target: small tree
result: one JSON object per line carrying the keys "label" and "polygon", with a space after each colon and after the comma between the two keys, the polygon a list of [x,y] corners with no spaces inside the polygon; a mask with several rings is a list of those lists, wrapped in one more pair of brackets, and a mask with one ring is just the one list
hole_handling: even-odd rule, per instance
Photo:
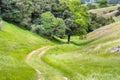
{"label": "small tree", "polygon": [[75,25],[73,20],[71,19],[67,19],[65,20],[66,28],[66,33],[68,37],[68,45],[70,42],[71,35],[73,35],[74,30],[78,27]]}

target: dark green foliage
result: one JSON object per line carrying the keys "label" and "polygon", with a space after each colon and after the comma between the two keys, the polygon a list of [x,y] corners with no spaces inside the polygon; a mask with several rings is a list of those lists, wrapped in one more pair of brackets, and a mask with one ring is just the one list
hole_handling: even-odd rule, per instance
{"label": "dark green foliage", "polygon": [[115,22],[116,21],[112,18],[114,17],[109,17],[108,19],[107,17],[106,24],[104,25],[110,24]]}
{"label": "dark green foliage", "polygon": [[56,16],[54,17],[58,17],[61,18],[65,20],[66,18],[70,18],[71,16],[71,12],[69,8],[70,7],[67,7],[65,3],[61,3],[59,4],[53,3],[51,8],[51,12]]}
{"label": "dark green foliage", "polygon": [[66,29],[66,33],[68,36],[68,43],[70,43],[70,38],[72,34],[73,36],[73,32],[78,30],[75,29],[77,29],[77,25],[73,22],[75,21],[69,18],[67,19],[65,19]]}
{"label": "dark green foliage", "polygon": [[88,4],[87,5],[88,9],[95,9],[98,8],[94,5],[90,3]]}
{"label": "dark green foliage", "polygon": [[[49,37],[47,38],[52,38],[55,36],[57,36],[61,38],[64,37],[66,31],[66,35],[68,36],[68,43],[70,40],[70,36],[73,35],[85,35],[89,32],[95,30],[95,29],[112,22],[112,18],[107,19],[103,18],[98,18],[94,15],[88,15],[90,14],[86,11],[88,10],[86,6],[82,6],[79,1],[75,0],[54,0],[2,0],[0,3],[1,13],[1,17],[5,20],[9,21],[13,23],[16,23],[29,30],[40,35],[43,35]],[[95,8],[95,6],[91,4],[88,4],[89,9],[91,9]],[[107,3],[103,0],[98,3],[106,5]]]}
{"label": "dark green foliage", "polygon": [[47,36],[52,37],[56,36],[63,37],[63,36],[65,33],[65,25],[63,20],[59,18],[55,18],[53,14],[49,12],[45,12],[47,13],[43,13],[41,16],[41,19],[43,27],[44,34]]}
{"label": "dark green foliage", "polygon": [[56,17],[62,18],[64,21],[66,25],[66,34],[68,37],[68,44],[70,41],[71,34],[72,36],[75,30],[76,26],[72,17],[72,13],[68,6],[64,3],[56,4],[55,2],[52,6],[51,11],[55,16]]}
{"label": "dark green foliage", "polygon": [[30,26],[31,18],[30,17],[33,10],[33,6],[32,8],[33,5],[31,1],[29,0],[24,0],[20,1],[14,0],[2,0],[2,3],[1,8],[2,6],[1,11],[2,13],[1,14],[3,18],[4,19],[8,21],[15,22],[13,23],[18,23],[23,26]]}
{"label": "dark green foliage", "polygon": [[114,20],[111,16],[110,18],[99,17],[98,18],[96,14],[90,13],[90,23],[88,25],[88,32],[90,32],[96,29],[109,24],[114,22]]}
{"label": "dark green foliage", "polygon": [[[52,8],[52,4],[55,3],[56,5],[59,4],[58,7],[59,5],[59,10],[57,11],[61,11],[60,15],[61,14],[62,15],[62,9],[65,9],[60,5],[58,0],[51,0],[53,1],[49,0],[24,0],[20,1],[16,0],[2,0],[0,7],[1,7],[1,12],[2,12],[1,14],[4,20],[10,21],[14,23],[16,23],[20,25],[25,27],[27,29],[38,34],[43,34],[50,37],[57,36],[61,37],[64,36],[65,32],[65,25],[63,20],[58,18],[55,18],[54,15],[53,15],[49,12],[49,14],[47,11],[49,11],[54,10]],[[47,12],[46,14],[45,12],[46,12]]]}
{"label": "dark green foliage", "polygon": [[39,13],[40,13],[40,14],[44,12],[49,11],[51,10],[51,6],[52,2],[56,1],[54,0],[32,0],[32,2],[34,6],[34,12]]}
{"label": "dark green foliage", "polygon": [[99,0],[98,3],[99,3],[99,7],[102,7],[100,8],[104,7],[108,7],[108,4],[106,0]]}
{"label": "dark green foliage", "polygon": [[42,35],[46,36],[51,39],[55,36],[57,36],[61,38],[64,37],[65,33],[65,24],[63,20],[59,18],[55,18],[53,14],[50,12],[46,12],[42,14],[41,15],[41,25],[34,25],[30,26],[32,27],[32,32],[34,32],[40,34],[44,34]]}

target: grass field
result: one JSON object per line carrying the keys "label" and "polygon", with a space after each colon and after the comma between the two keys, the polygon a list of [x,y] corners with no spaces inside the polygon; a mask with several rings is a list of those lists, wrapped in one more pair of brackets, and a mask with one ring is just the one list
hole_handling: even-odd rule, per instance
{"label": "grass field", "polygon": [[[31,33],[29,31],[23,30],[13,25],[6,22],[4,22],[4,27],[2,31],[0,31],[0,80],[39,80],[37,79],[44,80],[120,80],[120,53],[114,53],[108,52],[108,49],[112,47],[116,46],[120,44],[120,35],[119,37],[120,31],[120,24],[119,22],[103,27],[92,32],[87,35],[87,39],[83,40],[79,40],[79,36],[73,36],[70,44],[66,44],[66,39],[56,39],[59,41],[53,42],[52,42],[46,39]],[[29,59],[28,63],[25,62],[26,58],[27,55],[32,51],[42,47],[48,47],[44,48],[40,51],[35,54]],[[45,54],[44,54],[40,56],[40,53],[43,53],[43,50]],[[47,50],[47,48],[50,48],[50,49]]]}
{"label": "grass field", "polygon": [[30,31],[23,30],[12,24],[5,22],[3,24],[3,28],[1,32],[0,30],[0,80],[35,80],[37,75],[36,74],[35,70],[29,66],[25,63],[25,58],[27,54],[33,50],[46,45],[49,44],[54,44],[48,40],[36,35],[29,32]]}

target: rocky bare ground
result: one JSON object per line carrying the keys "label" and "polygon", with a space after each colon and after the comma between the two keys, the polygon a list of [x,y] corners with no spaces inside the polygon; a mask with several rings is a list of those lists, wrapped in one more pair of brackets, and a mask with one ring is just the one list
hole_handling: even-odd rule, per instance
{"label": "rocky bare ground", "polygon": [[116,52],[120,52],[120,45],[113,47],[108,50],[108,52],[114,52],[112,53]]}

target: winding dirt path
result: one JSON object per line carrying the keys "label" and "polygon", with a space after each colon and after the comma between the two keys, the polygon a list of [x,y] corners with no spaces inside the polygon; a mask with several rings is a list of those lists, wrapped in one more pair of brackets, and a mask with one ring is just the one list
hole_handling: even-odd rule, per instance
{"label": "winding dirt path", "polygon": [[[26,62],[29,66],[29,62],[33,55],[38,55],[40,57],[44,54],[51,48],[53,47],[50,46],[47,46],[40,48],[29,53],[26,58]],[[35,68],[34,68],[37,73],[38,77],[37,80],[41,80],[41,76],[39,75],[43,74],[39,71],[41,70],[39,70]],[[32,67],[31,64],[30,66]]]}
{"label": "winding dirt path", "polygon": [[[35,56],[34,55],[38,56],[40,59],[42,56],[43,55],[50,49],[55,47],[53,46],[45,46],[43,47],[38,49],[31,52],[27,55],[26,60],[25,60],[27,64],[31,66],[33,68],[34,68],[34,69],[36,72],[38,76],[37,75],[37,80],[41,80],[42,77],[41,76],[42,74],[40,70],[32,66],[30,64],[31,59]],[[68,78],[64,76],[62,80],[70,80]],[[34,64],[34,66],[35,66],[35,65]]]}
{"label": "winding dirt path", "polygon": [[26,62],[28,63],[31,57],[36,54],[39,54],[39,58],[40,57],[45,53],[51,48],[50,46],[47,46],[40,48],[29,53],[26,58]]}

